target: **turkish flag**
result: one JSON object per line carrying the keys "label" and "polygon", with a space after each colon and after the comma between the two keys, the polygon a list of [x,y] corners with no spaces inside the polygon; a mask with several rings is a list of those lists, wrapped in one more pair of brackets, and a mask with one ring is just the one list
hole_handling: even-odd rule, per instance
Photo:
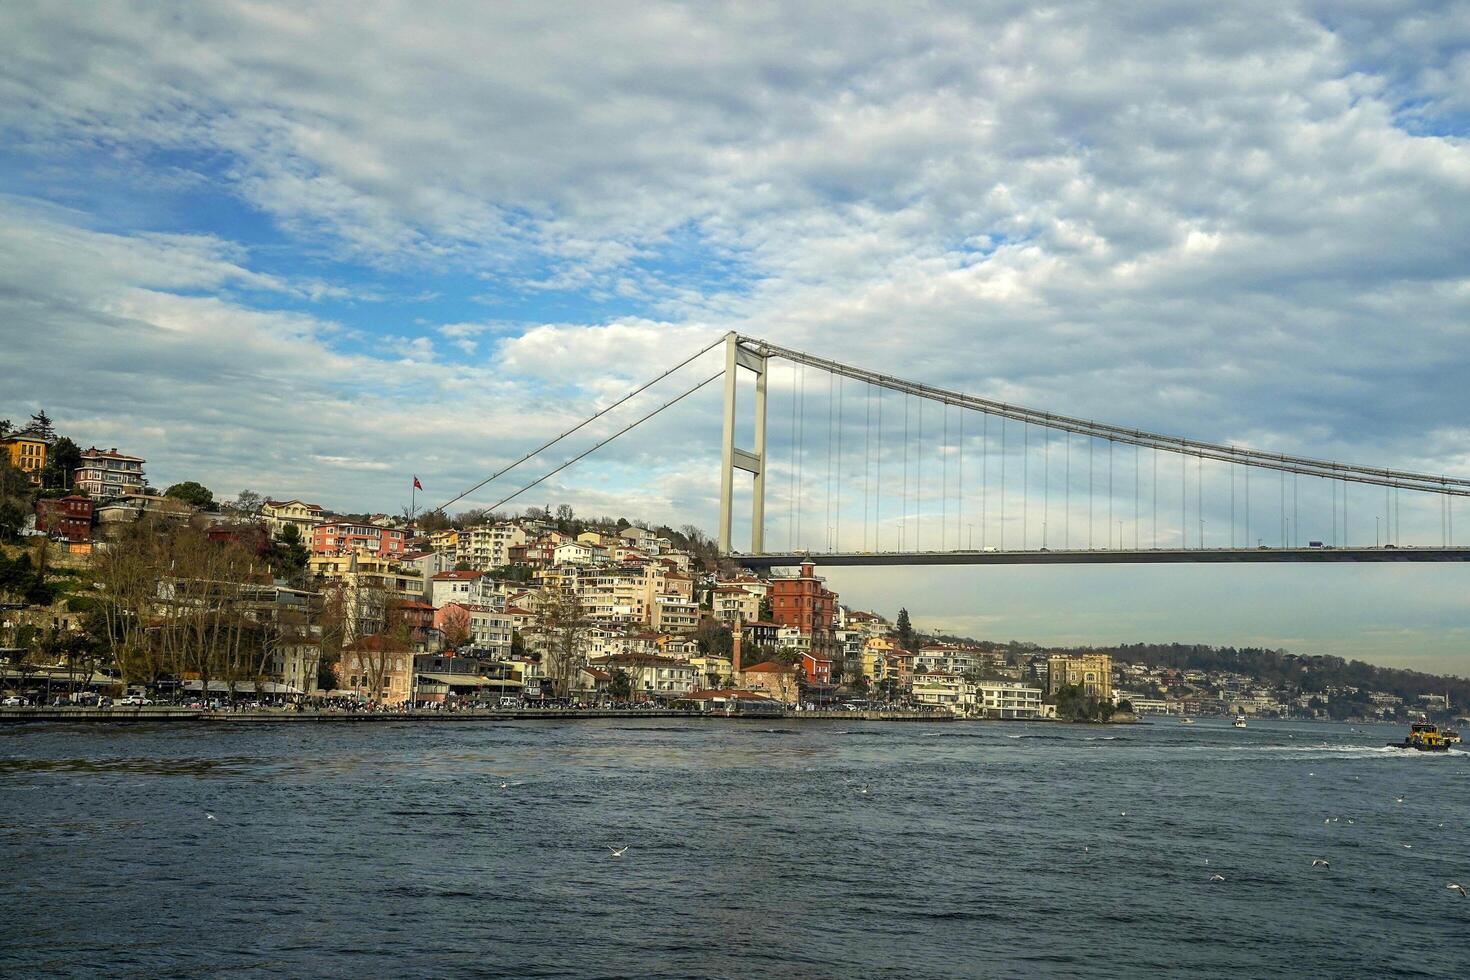
{"label": "turkish flag", "polygon": [[413,478],[413,488],[420,491],[424,489],[421,483],[415,474]]}

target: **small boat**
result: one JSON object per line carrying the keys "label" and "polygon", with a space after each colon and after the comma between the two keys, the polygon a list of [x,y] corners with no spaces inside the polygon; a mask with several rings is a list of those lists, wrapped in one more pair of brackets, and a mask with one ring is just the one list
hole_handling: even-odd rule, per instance
{"label": "small boat", "polygon": [[1190,718],[1186,716],[1181,716],[1180,724],[1185,725],[1193,725],[1195,722]]}
{"label": "small boat", "polygon": [[1445,729],[1441,732],[1441,736],[1448,745],[1457,745],[1461,743],[1461,736],[1457,730],[1449,729]]}
{"label": "small boat", "polygon": [[1430,723],[1413,723],[1409,733],[1402,742],[1387,743],[1387,747],[1427,752],[1447,752],[1451,744],[1435,725]]}
{"label": "small boat", "polygon": [[1232,723],[1234,728],[1243,728],[1247,727],[1247,722],[1244,714],[1238,714]]}

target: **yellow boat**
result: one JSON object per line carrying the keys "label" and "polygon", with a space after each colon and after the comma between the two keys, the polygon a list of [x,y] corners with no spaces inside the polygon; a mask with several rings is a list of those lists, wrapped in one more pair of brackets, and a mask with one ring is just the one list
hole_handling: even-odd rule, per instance
{"label": "yellow boat", "polygon": [[1443,752],[1448,750],[1451,743],[1435,724],[1427,723],[1413,723],[1409,735],[1400,743],[1387,743],[1389,747],[1431,752]]}

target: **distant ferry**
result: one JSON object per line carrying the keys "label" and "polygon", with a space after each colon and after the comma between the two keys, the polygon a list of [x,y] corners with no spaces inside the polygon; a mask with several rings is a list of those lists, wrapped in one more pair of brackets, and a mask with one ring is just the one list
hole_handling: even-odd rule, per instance
{"label": "distant ferry", "polygon": [[1234,728],[1243,728],[1247,727],[1247,722],[1244,714],[1238,714],[1232,723]]}
{"label": "distant ferry", "polygon": [[1193,725],[1195,722],[1190,718],[1186,716],[1181,716],[1180,724],[1185,725]]}
{"label": "distant ferry", "polygon": [[[1441,733],[1436,725],[1428,723],[1416,723],[1411,725],[1411,731],[1402,742],[1387,743],[1388,747],[1428,752],[1447,752],[1452,743],[1447,737],[1448,733]],[[1459,741],[1457,732],[1454,741]]]}

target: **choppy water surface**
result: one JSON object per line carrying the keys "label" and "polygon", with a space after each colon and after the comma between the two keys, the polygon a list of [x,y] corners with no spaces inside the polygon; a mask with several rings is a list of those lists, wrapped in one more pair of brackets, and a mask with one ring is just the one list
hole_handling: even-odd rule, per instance
{"label": "choppy water surface", "polygon": [[1470,902],[1444,888],[1470,879],[1470,753],[1433,756],[1382,749],[1397,729],[1278,723],[1121,726],[636,721],[621,722],[243,727],[15,728],[0,731],[0,968],[6,975],[243,976],[1135,976],[1147,972],[1212,976],[1457,976],[1470,971]]}

